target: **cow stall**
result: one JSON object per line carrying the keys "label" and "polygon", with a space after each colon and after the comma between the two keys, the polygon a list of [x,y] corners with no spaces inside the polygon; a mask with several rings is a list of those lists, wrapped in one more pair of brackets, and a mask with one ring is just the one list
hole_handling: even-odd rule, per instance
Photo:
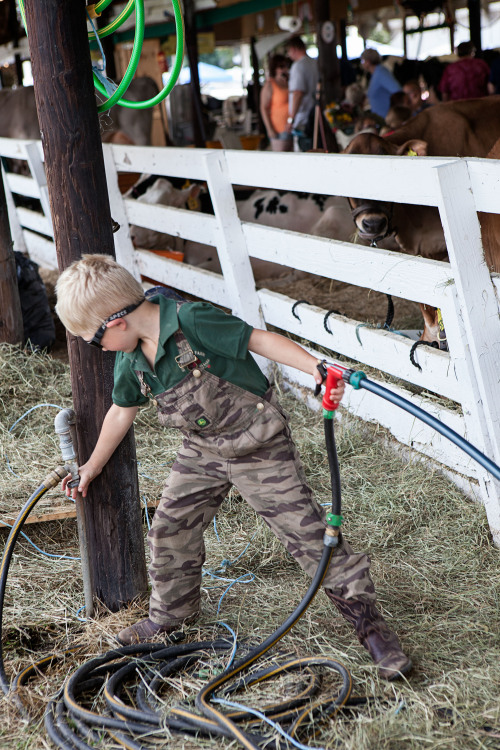
{"label": "cow stall", "polygon": [[[500,410],[499,387],[500,358],[499,277],[489,272],[484,261],[477,212],[499,213],[500,163],[493,159],[415,158],[180,149],[104,145],[104,153],[112,218],[121,226],[114,236],[117,260],[134,273],[230,309],[254,326],[271,326],[310,343],[310,350],[333,361],[339,358],[356,369],[377,369],[381,383],[438,418],[500,464]],[[329,195],[348,195],[400,203],[438,207],[445,234],[449,263],[239,221],[233,186],[248,186]],[[415,355],[421,370],[412,365],[409,356],[414,340],[394,331],[367,326],[361,321],[327,311],[265,288],[256,290],[249,258],[271,261],[293,269],[441,308],[450,352],[420,346]],[[362,390],[348,389],[343,404],[348,411],[367,421],[377,421],[401,443],[436,464],[468,493],[484,503],[495,544],[500,545],[500,492],[497,482],[459,449],[412,416]],[[41,143],[0,139],[0,156],[25,160],[32,177],[7,173],[5,179],[15,249],[25,251],[41,266],[57,268],[43,169]],[[146,205],[120,193],[117,175],[125,173],[147,173],[206,182],[215,214],[209,215],[172,207]],[[134,224],[216,247],[223,271],[220,275],[132,247],[128,224]],[[315,405],[308,376],[282,367],[285,385]],[[18,204],[17,196],[39,201],[38,210]]]}

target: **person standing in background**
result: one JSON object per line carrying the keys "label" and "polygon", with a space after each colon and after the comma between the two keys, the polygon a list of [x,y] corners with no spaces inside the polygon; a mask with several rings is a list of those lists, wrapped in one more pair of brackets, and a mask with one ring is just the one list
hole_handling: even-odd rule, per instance
{"label": "person standing in background", "polygon": [[289,109],[288,99],[289,95],[288,83],[290,66],[290,62],[286,56],[279,54],[274,54],[269,61],[269,76],[261,90],[260,103],[260,110],[269,140],[273,151],[293,151],[293,138],[287,127],[287,121]]}
{"label": "person standing in background", "polygon": [[475,57],[475,47],[471,41],[460,43],[456,49],[459,60],[448,65],[445,69],[438,87],[444,102],[449,101],[482,97],[488,95],[488,83],[490,76],[490,69],[487,63],[483,60]]}
{"label": "person standing in background", "polygon": [[391,105],[391,95],[401,90],[401,86],[388,69],[381,64],[381,59],[379,53],[374,49],[368,48],[363,51],[360,59],[363,71],[370,74],[370,81],[367,90],[367,97],[369,101],[371,111],[385,119]]}
{"label": "person standing in background", "polygon": [[307,55],[305,44],[299,36],[294,36],[287,41],[286,46],[287,54],[292,61],[289,80],[289,107],[287,123],[288,132],[298,136],[298,150],[305,151],[312,149],[312,134],[307,133],[307,128],[311,112],[315,105],[316,90],[319,79],[319,74],[316,61]]}

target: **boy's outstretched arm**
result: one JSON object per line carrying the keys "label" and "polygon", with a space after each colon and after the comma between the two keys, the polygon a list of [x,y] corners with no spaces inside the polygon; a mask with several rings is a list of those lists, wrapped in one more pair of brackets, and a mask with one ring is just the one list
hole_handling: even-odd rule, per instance
{"label": "boy's outstretched arm", "polygon": [[[258,354],[276,362],[290,366],[312,375],[316,383],[321,384],[322,378],[317,368],[319,360],[308,353],[305,349],[295,342],[279,334],[255,328],[251,333],[248,346],[249,351]],[[343,381],[339,381],[337,388],[331,390],[331,399],[335,402],[340,402],[346,386]]]}
{"label": "boy's outstretched arm", "polygon": [[78,488],[71,489],[66,486],[71,476],[70,474],[62,481],[62,488],[68,496],[76,497],[77,492],[81,492],[82,496],[86,496],[89,484],[99,474],[126,434],[133,422],[139,407],[121,407],[113,404],[108,411],[102,425],[99,437],[93,452],[87,462],[79,468],[80,480]]}

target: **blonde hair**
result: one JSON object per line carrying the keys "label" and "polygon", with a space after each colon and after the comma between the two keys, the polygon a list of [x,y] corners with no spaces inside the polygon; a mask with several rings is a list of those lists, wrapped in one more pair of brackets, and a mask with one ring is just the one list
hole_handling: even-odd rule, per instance
{"label": "blonde hair", "polygon": [[75,335],[96,331],[109,316],[131,304],[139,303],[144,297],[144,292],[140,283],[124,267],[120,265],[109,255],[89,254],[74,262],[63,271],[56,284],[57,303],[55,308],[57,314],[68,331]]}

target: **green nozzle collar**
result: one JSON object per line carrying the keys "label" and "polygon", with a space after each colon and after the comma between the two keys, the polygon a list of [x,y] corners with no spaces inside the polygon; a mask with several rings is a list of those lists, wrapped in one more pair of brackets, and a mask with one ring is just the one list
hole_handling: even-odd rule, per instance
{"label": "green nozzle collar", "polygon": [[362,379],[366,379],[366,374],[362,371],[357,371],[353,373],[352,373],[349,378],[349,383],[353,388],[358,389],[360,388],[360,382]]}
{"label": "green nozzle collar", "polygon": [[329,526],[340,527],[342,523],[344,517],[340,515],[336,515],[330,512],[331,513],[327,513],[326,517],[326,521]]}

